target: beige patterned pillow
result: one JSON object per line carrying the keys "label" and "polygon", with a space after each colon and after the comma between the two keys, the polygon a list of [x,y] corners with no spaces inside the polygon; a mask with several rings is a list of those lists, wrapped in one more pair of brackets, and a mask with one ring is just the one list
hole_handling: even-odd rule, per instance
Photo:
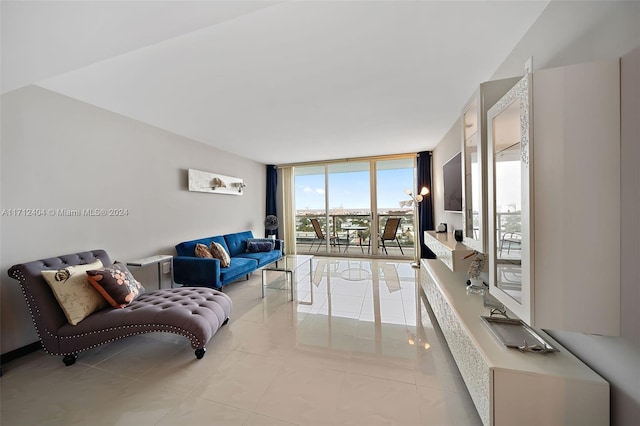
{"label": "beige patterned pillow", "polygon": [[197,243],[195,249],[195,253],[196,257],[203,258],[213,258],[212,254],[210,250],[206,245],[199,243]]}
{"label": "beige patterned pillow", "polygon": [[60,270],[47,270],[41,271],[42,276],[49,285],[65,314],[70,324],[75,325],[91,314],[107,305],[107,301],[102,296],[90,283],[86,271],[103,267],[101,260],[97,260],[90,264],[70,266]]}
{"label": "beige patterned pillow", "polygon": [[211,242],[209,249],[214,258],[216,258],[220,260],[221,267],[225,267],[225,268],[230,266],[230,257],[222,245],[216,242]]}

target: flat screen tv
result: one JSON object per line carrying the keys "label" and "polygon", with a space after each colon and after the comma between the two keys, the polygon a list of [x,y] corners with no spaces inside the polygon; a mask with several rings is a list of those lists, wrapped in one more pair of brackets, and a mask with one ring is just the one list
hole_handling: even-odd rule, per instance
{"label": "flat screen tv", "polygon": [[444,210],[452,212],[462,212],[462,174],[461,153],[459,153],[443,165],[444,202]]}

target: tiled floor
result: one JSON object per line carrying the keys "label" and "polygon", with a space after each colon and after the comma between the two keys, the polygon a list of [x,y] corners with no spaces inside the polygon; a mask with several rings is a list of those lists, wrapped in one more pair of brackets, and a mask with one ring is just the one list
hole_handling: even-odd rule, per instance
{"label": "tiled floor", "polygon": [[434,329],[423,303],[417,302],[416,271],[408,263],[362,260],[314,258],[315,271],[310,284],[308,274],[299,277],[298,300],[309,300],[311,287],[315,303],[307,305],[290,302],[279,273],[270,273],[266,299],[260,299],[261,273],[254,273],[250,280],[231,284],[225,290],[235,303],[231,319],[211,340],[204,358],[197,361],[186,339],[168,334],[150,334],[128,338],[81,354],[76,365],[65,367],[60,358],[37,352],[4,365],[0,385],[1,395],[0,418],[2,426],[19,425],[370,425],[479,425],[480,421],[457,369],[438,331]]}

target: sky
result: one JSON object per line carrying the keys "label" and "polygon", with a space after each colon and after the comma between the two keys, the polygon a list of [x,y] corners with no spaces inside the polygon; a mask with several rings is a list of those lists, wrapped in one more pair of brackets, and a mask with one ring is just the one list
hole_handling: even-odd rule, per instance
{"label": "sky", "polygon": [[[331,190],[329,196],[329,209],[337,208],[370,210],[369,171],[349,171],[329,174],[329,186]],[[413,168],[396,168],[378,171],[377,179],[378,191],[378,203],[379,209],[400,209],[399,202],[411,200],[404,190],[413,188]],[[516,161],[502,161],[497,163],[496,172],[497,181],[502,183],[496,193],[498,211],[512,211],[514,204],[519,211],[521,204],[519,195],[520,189],[520,163]],[[324,174],[296,175],[295,188],[296,210],[301,211],[309,209],[314,210],[323,209],[325,201]],[[479,200],[477,192],[474,196],[475,207],[479,205]],[[320,173],[325,169],[319,168]]]}
{"label": "sky", "polygon": [[[330,173],[329,178],[329,208],[361,209],[366,210],[370,209],[369,171],[353,171],[355,172]],[[392,169],[378,171],[377,177],[378,191],[378,206],[382,209],[396,209],[400,208],[399,202],[411,200],[404,190],[413,188],[413,169]],[[295,189],[296,210],[300,210],[313,209],[311,210],[323,209],[325,203],[324,174],[296,176]]]}

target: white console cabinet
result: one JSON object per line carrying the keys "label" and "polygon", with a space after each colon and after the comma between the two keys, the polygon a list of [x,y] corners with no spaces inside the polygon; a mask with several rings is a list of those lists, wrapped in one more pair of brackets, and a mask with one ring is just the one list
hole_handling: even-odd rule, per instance
{"label": "white console cabinet", "polygon": [[442,261],[423,259],[420,272],[421,284],[484,425],[506,426],[517,425],[608,425],[610,420],[609,384],[549,336],[540,330],[535,330],[560,351],[546,354],[526,353],[506,347],[495,337],[480,317],[489,315],[489,309],[484,307],[482,295],[466,293],[466,272],[452,272]]}
{"label": "white console cabinet", "polygon": [[447,267],[453,271],[467,271],[472,260],[469,256],[474,250],[465,245],[456,241],[453,235],[445,232],[439,233],[432,231],[424,231],[424,243]]}

